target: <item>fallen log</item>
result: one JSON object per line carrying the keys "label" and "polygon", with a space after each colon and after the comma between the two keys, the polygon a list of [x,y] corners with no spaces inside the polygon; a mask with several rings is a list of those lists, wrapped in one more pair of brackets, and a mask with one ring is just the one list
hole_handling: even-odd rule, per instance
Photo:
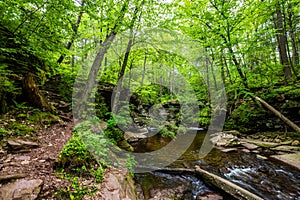
{"label": "fallen log", "polygon": [[264,199],[260,197],[237,185],[227,180],[216,175],[206,171],[202,169],[198,166],[196,166],[195,172],[201,176],[204,180],[205,182],[214,186],[220,189],[238,199],[245,200],[262,200]]}
{"label": "fallen log", "polygon": [[155,171],[170,173],[193,173],[198,175],[203,178],[206,184],[213,186],[232,196],[237,199],[242,200],[262,200],[264,199],[260,197],[241,187],[223,178],[202,169],[198,166],[197,165],[195,169],[177,168],[162,168],[147,166],[136,166],[139,168]]}
{"label": "fallen log", "polygon": [[286,117],[265,101],[259,97],[257,96],[255,96],[255,99],[265,106],[265,107],[271,111],[277,116],[284,122],[292,128],[297,132],[300,133],[300,127],[299,127],[294,123],[291,121]]}

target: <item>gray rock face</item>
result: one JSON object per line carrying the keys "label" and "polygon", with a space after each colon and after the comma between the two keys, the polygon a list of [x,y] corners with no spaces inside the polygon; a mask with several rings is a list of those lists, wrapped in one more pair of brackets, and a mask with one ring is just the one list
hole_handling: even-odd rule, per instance
{"label": "gray rock face", "polygon": [[98,190],[95,194],[91,196],[89,195],[85,195],[82,200],[136,200],[137,198],[133,179],[130,176],[128,172],[111,168],[105,172],[104,178],[101,184],[98,185]]}
{"label": "gray rock face", "polygon": [[37,180],[33,179],[34,180],[27,180],[23,179],[13,183],[9,183],[9,184],[3,186],[0,190],[0,199],[7,200],[36,200],[41,190],[41,187],[43,183],[43,181],[38,179]]}
{"label": "gray rock face", "polygon": [[291,154],[275,155],[270,156],[275,159],[279,160],[287,164],[295,167],[300,170],[300,154],[299,152],[297,153]]}
{"label": "gray rock face", "polygon": [[132,142],[139,141],[139,140],[147,138],[147,136],[148,132],[143,132],[137,133],[129,132],[130,131],[124,133],[124,135],[125,139],[129,142]]}

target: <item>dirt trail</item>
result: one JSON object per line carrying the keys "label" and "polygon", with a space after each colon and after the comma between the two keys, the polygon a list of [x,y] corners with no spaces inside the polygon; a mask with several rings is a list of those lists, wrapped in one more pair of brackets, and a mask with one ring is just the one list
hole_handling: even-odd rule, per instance
{"label": "dirt trail", "polygon": [[[70,185],[68,181],[59,178],[55,176],[55,171],[53,168],[54,164],[59,153],[66,143],[70,138],[72,134],[73,122],[62,122],[56,124],[52,126],[41,130],[39,134],[35,137],[39,146],[38,148],[30,149],[26,152],[14,151],[10,151],[2,150],[0,154],[0,176],[12,175],[20,173],[26,174],[25,179],[39,179],[43,180],[43,184],[39,199],[53,199],[53,193],[60,189]],[[5,182],[0,183],[0,188],[5,185]],[[26,140],[26,138],[21,138],[22,140]]]}

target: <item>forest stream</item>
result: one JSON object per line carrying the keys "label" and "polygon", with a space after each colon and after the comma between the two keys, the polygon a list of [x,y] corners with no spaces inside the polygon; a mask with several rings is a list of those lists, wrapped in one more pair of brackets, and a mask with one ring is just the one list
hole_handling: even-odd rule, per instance
{"label": "forest stream", "polygon": [[[167,167],[174,168],[183,168],[187,166],[193,168],[197,165],[206,170],[233,182],[240,186],[265,199],[273,200],[278,199],[293,199],[300,200],[300,172],[284,164],[274,160],[265,155],[269,159],[263,159],[253,153],[247,153],[240,149],[236,151],[225,153],[215,148],[204,158],[199,158],[199,147],[205,137],[206,131],[198,131],[198,132],[192,144],[186,152],[176,161]],[[136,182],[140,187],[145,198],[146,199],[161,195],[162,191],[166,191],[170,194],[172,190],[176,194],[176,188],[181,188],[181,192],[186,193],[185,199],[203,199],[198,197],[208,193],[215,193],[216,191],[205,184],[200,178],[192,174],[177,174],[156,171],[154,172],[136,174]],[[135,145],[136,152],[147,152],[159,149],[166,144],[161,141],[170,141],[170,139],[164,139],[157,135],[144,139]],[[223,199],[232,198],[223,196]],[[172,156],[172,150],[169,155]]]}

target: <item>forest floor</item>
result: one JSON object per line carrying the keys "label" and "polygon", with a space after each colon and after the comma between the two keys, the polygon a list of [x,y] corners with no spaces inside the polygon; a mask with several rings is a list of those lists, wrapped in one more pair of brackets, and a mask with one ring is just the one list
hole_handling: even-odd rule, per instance
{"label": "forest floor", "polygon": [[[66,180],[58,178],[55,174],[54,165],[59,153],[71,136],[73,128],[73,122],[59,121],[61,122],[46,128],[42,128],[34,137],[18,137],[19,140],[24,141],[30,141],[30,139],[35,138],[33,143],[38,145],[34,148],[28,148],[26,149],[14,147],[8,144],[1,149],[0,166],[0,176],[4,177],[14,176],[19,174],[27,180],[43,180],[43,185],[39,197],[42,199],[51,199],[54,192],[58,191],[62,188],[70,187],[70,183]],[[5,185],[5,183],[11,180],[3,178],[2,185],[0,182],[0,188]],[[10,142],[15,140],[11,139]]]}
{"label": "forest floor", "polygon": [[[40,121],[33,121],[31,116],[35,116],[34,111],[30,111],[19,109],[19,111],[8,113],[0,122],[0,134],[8,127],[22,129],[27,134],[22,134],[17,137],[4,137],[0,143],[0,200],[4,200],[9,198],[3,197],[3,188],[9,188],[9,184],[13,183],[13,180],[19,179],[28,180],[42,180],[41,190],[37,199],[58,199],[54,194],[66,188],[72,188],[73,183],[58,175],[54,168],[58,155],[72,135],[74,124],[72,121],[72,115],[71,111],[63,111],[59,110],[60,119],[53,119],[53,122],[45,116],[34,117]],[[246,141],[245,138],[241,141],[244,146],[252,151],[256,151],[261,147],[265,147],[269,144],[269,148],[277,154],[296,153],[300,151],[299,140],[285,137],[281,138],[271,138],[275,135],[251,135]],[[110,188],[106,190],[108,191],[112,189],[108,186],[109,180],[105,186],[99,186],[99,188]],[[293,166],[294,160],[291,164],[291,159],[285,162]],[[116,176],[123,174],[119,171],[115,171]],[[286,161],[282,157],[278,157],[279,160]],[[95,199],[101,199],[102,193]],[[25,125],[33,128],[24,129]],[[300,166],[300,163],[295,163],[296,167]],[[30,130],[33,133],[29,134]],[[119,190],[117,187],[115,190]]]}

